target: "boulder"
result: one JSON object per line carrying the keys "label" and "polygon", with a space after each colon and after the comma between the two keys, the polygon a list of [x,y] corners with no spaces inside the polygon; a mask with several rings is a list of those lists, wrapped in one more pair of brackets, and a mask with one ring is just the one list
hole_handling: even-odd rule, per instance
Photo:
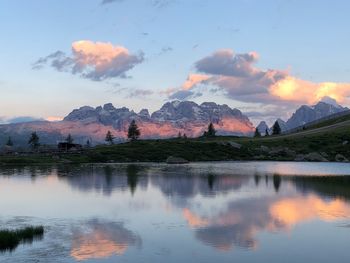
{"label": "boulder", "polygon": [[344,146],[348,144],[349,142],[346,140],[342,142],[342,146],[343,144]]}
{"label": "boulder", "polygon": [[325,152],[320,152],[320,153],[323,157],[328,158],[330,156]]}
{"label": "boulder", "polygon": [[177,157],[169,156],[166,161],[166,163],[171,164],[182,164],[189,163],[189,161],[181,157]]}
{"label": "boulder", "polygon": [[306,155],[301,154],[297,154],[294,160],[295,161],[300,161],[298,162],[305,161],[306,161],[305,156]]}
{"label": "boulder", "polygon": [[267,153],[271,156],[282,157],[295,157],[296,153],[295,151],[288,149],[290,148],[284,147],[276,147],[274,148],[273,148]]}
{"label": "boulder", "polygon": [[341,154],[337,154],[335,157],[335,161],[338,162],[349,162],[349,161],[346,157]]}
{"label": "boulder", "polygon": [[269,147],[262,145],[261,144],[260,149],[262,152],[269,152],[270,151]]}
{"label": "boulder", "polygon": [[320,154],[317,152],[313,152],[311,153],[310,153],[306,155],[305,154],[305,158],[307,161],[322,162],[328,162],[328,160]]}
{"label": "boulder", "polygon": [[231,141],[229,141],[228,144],[234,148],[239,149],[241,149],[242,145],[238,143]]}

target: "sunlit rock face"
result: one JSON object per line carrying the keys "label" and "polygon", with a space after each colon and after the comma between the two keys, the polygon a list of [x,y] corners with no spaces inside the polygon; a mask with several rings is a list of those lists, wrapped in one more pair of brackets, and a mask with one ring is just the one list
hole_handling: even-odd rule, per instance
{"label": "sunlit rock face", "polygon": [[95,123],[105,126],[111,126],[117,136],[125,137],[125,133],[131,120],[135,120],[142,131],[143,138],[164,138],[177,136],[179,132],[184,133],[188,136],[197,136],[201,135],[209,123],[213,122],[219,134],[224,135],[250,135],[253,130],[253,126],[247,117],[242,114],[239,110],[230,108],[226,105],[218,105],[215,103],[203,103],[200,105],[190,101],[175,101],[164,104],[159,111],[155,111],[151,116],[146,108],[137,113],[126,108],[116,108],[111,104],[106,104],[102,107],[98,107],[94,109],[90,107],[83,107],[72,112],[63,120],[83,123],[87,125]]}
{"label": "sunlit rock face", "polygon": [[94,144],[104,142],[105,136],[109,129],[117,139],[115,140],[125,140],[128,127],[131,121],[135,120],[141,131],[142,138],[166,138],[175,137],[180,133],[185,134],[189,137],[196,137],[202,135],[207,128],[209,123],[213,122],[218,135],[251,135],[254,129],[250,120],[237,109],[233,109],[226,105],[221,105],[207,102],[200,105],[190,101],[173,101],[165,104],[157,111],[150,115],[148,110],[144,109],[137,113],[125,107],[117,108],[110,103],[94,108],[89,106],[85,106],[74,110],[62,121],[56,122],[34,122],[5,125],[0,125],[0,132],[6,137],[11,135],[17,144],[26,145],[26,140],[32,131],[37,131],[42,143],[49,144],[55,144],[59,141],[64,139],[70,133],[77,143],[84,143],[88,140]]}
{"label": "sunlit rock face", "polygon": [[164,104],[159,111],[155,111],[151,116],[146,108],[137,113],[126,108],[116,108],[111,104],[106,104],[102,107],[93,108],[85,106],[70,113],[63,121],[70,121],[79,122],[87,124],[96,123],[106,126],[112,126],[118,135],[120,131],[125,132],[131,120],[136,120],[138,125],[142,130],[143,136],[152,138],[171,137],[176,136],[179,132],[186,133],[187,136],[197,136],[203,133],[209,123],[213,122],[219,134],[242,135],[248,135],[253,131],[253,126],[247,117],[243,115],[238,109],[232,109],[226,105],[218,105],[214,103],[204,103],[200,105],[190,101],[174,101]]}

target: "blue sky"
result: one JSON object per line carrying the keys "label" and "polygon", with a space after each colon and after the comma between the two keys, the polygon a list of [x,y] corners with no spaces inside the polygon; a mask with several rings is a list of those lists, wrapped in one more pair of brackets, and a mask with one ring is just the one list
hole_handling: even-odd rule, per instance
{"label": "blue sky", "polygon": [[[85,105],[97,106],[109,102],[117,106],[126,106],[137,111],[143,108],[156,109],[170,98],[176,98],[181,90],[181,99],[190,99],[198,102],[213,101],[240,108],[255,118],[276,118],[276,111],[283,112],[282,117],[286,116],[300,104],[314,102],[313,97],[330,96],[347,105],[350,92],[350,51],[350,28],[348,16],[349,1],[255,0],[119,0],[104,4],[99,0],[33,0],[29,1],[0,0],[0,31],[2,35],[0,43],[0,86],[1,92],[0,117],[31,116],[46,118],[52,116],[63,117],[75,108]],[[60,50],[69,61],[77,59],[72,50],[73,43],[84,40],[92,44],[99,42],[125,48],[136,61],[121,68],[122,74],[103,75],[103,79],[93,80],[85,75],[91,71],[91,64],[83,68],[81,73],[72,74],[71,65],[59,71],[48,62],[40,64],[40,69],[32,69],[37,61]],[[244,61],[246,66],[262,74],[271,70],[285,74],[266,84],[266,78],[257,82],[250,77],[228,70],[221,73],[223,62],[235,63],[236,54],[248,54],[251,51],[258,55],[250,61]],[[190,74],[199,74],[207,76],[205,80],[185,89],[183,85]],[[302,93],[302,96],[292,97],[286,90],[291,82],[293,93]],[[214,63],[201,68],[198,62],[205,58],[209,59],[201,62]],[[326,89],[320,84],[330,82],[337,85]],[[261,101],[254,93],[268,93]],[[220,67],[212,70],[219,58],[224,61],[219,63]],[[231,83],[236,82],[239,77],[240,86]],[[224,54],[220,50],[231,50]],[[261,115],[253,115],[260,110]],[[243,98],[242,93],[250,94]]]}

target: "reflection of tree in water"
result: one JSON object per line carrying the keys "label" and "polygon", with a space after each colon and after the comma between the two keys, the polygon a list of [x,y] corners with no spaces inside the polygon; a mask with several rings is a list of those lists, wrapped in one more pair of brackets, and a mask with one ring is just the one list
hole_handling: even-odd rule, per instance
{"label": "reflection of tree in water", "polygon": [[131,193],[133,196],[135,192],[137,187],[138,179],[138,173],[140,169],[137,165],[132,165],[134,164],[127,166],[127,182]]}
{"label": "reflection of tree in water", "polygon": [[79,175],[82,171],[85,172],[92,172],[93,170],[93,165],[82,165],[64,164],[60,164],[56,166],[57,172],[57,176],[59,177],[72,176]]}
{"label": "reflection of tree in water", "polygon": [[274,188],[276,192],[276,193],[280,191],[279,190],[281,183],[281,176],[277,174],[274,174],[273,177],[273,182]]}
{"label": "reflection of tree in water", "polygon": [[260,175],[256,174],[254,177],[255,185],[258,186],[259,186],[260,181],[261,177]]}
{"label": "reflection of tree in water", "polygon": [[112,182],[112,178],[114,170],[113,167],[112,167],[108,165],[104,166],[103,168],[105,176],[106,183],[107,187],[111,187]]}
{"label": "reflection of tree in water", "polygon": [[314,192],[325,197],[341,198],[345,200],[350,201],[350,176],[316,176],[318,177],[313,176],[307,177],[296,176],[291,179],[295,184],[297,189],[303,193]]}
{"label": "reflection of tree in water", "polygon": [[78,166],[68,165],[63,165],[57,168],[57,174],[60,180],[63,180],[67,182],[73,187],[82,191],[92,191],[101,192],[106,195],[110,195],[115,190],[121,191],[130,190],[133,194],[135,191],[137,186],[144,188],[148,186],[148,177],[143,171],[148,171],[145,167],[137,165],[116,165],[112,164],[104,165],[92,165],[82,165]]}
{"label": "reflection of tree in water", "polygon": [[0,169],[0,175],[3,176],[12,176],[16,175],[25,176],[30,176],[34,181],[37,176],[44,176],[51,175],[54,168],[53,166],[49,165],[48,166],[44,165],[36,166],[38,165],[28,166],[20,165],[18,166],[1,166]]}
{"label": "reflection of tree in water", "polygon": [[215,179],[215,175],[211,173],[211,174],[208,175],[208,186],[210,190],[213,190]]}

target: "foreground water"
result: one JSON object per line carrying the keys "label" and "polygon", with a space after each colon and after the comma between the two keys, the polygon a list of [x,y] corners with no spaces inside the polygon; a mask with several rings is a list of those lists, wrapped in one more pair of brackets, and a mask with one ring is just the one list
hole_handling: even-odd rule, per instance
{"label": "foreground water", "polygon": [[20,245],[13,252],[3,251],[0,255],[0,262],[192,262],[350,262],[350,164],[269,162],[234,162],[230,163],[199,163],[184,165],[161,165],[157,164],[58,166],[20,167],[0,167],[0,228],[16,228],[28,225],[44,225],[46,231],[42,240]]}

